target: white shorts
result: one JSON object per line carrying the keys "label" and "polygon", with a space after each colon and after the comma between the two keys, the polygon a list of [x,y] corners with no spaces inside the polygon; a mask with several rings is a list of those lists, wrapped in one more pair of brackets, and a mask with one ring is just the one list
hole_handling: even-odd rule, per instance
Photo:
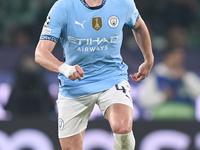
{"label": "white shorts", "polygon": [[88,121],[95,104],[97,104],[99,107],[103,115],[104,115],[107,108],[111,105],[115,103],[117,103],[124,104],[130,106],[133,110],[133,106],[132,99],[130,93],[130,86],[128,82],[127,81],[123,81],[118,84],[114,86],[110,89],[105,91],[92,94],[86,95],[76,98],[71,98],[65,97],[59,94],[58,97],[57,103],[58,111],[58,137],[61,138],[69,137],[77,134],[80,133],[87,128]]}

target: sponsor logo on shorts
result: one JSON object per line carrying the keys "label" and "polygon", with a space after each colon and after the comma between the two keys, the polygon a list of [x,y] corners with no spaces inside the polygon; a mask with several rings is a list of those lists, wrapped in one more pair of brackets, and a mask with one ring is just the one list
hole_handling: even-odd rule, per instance
{"label": "sponsor logo on shorts", "polygon": [[116,16],[112,16],[108,19],[108,23],[110,27],[115,28],[119,25],[119,18]]}
{"label": "sponsor logo on shorts", "polygon": [[58,126],[60,132],[64,127],[64,122],[62,118],[59,118],[58,121]]}

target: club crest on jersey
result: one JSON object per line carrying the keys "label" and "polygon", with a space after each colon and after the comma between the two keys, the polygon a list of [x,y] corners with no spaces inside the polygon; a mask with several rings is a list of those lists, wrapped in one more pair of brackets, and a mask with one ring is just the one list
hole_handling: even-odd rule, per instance
{"label": "club crest on jersey", "polygon": [[97,31],[101,29],[102,27],[102,21],[101,17],[94,17],[96,18],[92,18],[92,27]]}
{"label": "club crest on jersey", "polygon": [[108,23],[110,27],[115,28],[119,25],[119,20],[117,16],[112,16],[108,19]]}

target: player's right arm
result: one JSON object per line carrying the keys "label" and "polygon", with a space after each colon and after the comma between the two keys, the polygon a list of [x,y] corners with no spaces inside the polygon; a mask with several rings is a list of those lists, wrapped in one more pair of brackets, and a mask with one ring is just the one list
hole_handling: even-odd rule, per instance
{"label": "player's right arm", "polygon": [[40,40],[36,48],[35,53],[35,61],[39,64],[45,68],[49,70],[57,73],[61,73],[65,75],[67,77],[72,80],[76,80],[77,79],[81,80],[81,77],[82,79],[84,73],[82,69],[79,65],[71,66],[68,65],[63,62],[59,61],[52,53],[52,52],[54,48],[56,43],[52,41],[48,40]]}
{"label": "player's right arm", "polygon": [[52,54],[52,52],[54,48],[56,43],[52,41],[48,40],[40,40],[38,43],[38,44],[35,51],[35,61],[42,66],[49,70],[54,72],[59,73],[59,67],[64,63],[60,61]]}
{"label": "player's right arm", "polygon": [[66,24],[65,20],[67,20],[67,15],[66,10],[62,8],[64,3],[62,2],[64,1],[57,1],[54,5],[50,11],[48,15],[41,34],[40,40],[36,48],[35,53],[35,61],[47,69],[54,72],[63,74],[68,78],[72,80],[81,79],[82,76],[83,78],[83,71],[81,67],[77,65],[73,66],[71,66],[65,63],[58,60],[52,53],[53,50],[56,44],[56,43],[60,37],[62,29]]}

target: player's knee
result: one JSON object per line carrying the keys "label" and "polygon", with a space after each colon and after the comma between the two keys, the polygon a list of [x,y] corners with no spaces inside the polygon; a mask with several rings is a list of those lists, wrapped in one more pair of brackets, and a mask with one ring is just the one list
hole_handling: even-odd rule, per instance
{"label": "player's knee", "polygon": [[112,124],[111,126],[113,133],[118,134],[126,134],[132,131],[132,125],[129,123],[122,123],[124,124],[114,123],[116,124]]}

